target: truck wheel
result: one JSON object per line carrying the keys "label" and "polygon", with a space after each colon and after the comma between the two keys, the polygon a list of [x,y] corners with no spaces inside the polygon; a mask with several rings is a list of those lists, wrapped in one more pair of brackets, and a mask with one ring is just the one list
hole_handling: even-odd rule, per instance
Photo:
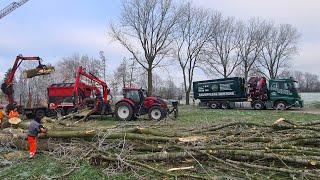
{"label": "truck wheel", "polygon": [[254,101],[252,105],[252,107],[256,110],[260,110],[265,109],[265,106],[263,102],[261,101]]}
{"label": "truck wheel", "polygon": [[148,112],[149,118],[149,119],[156,120],[160,120],[164,118],[165,116],[164,110],[160,107],[156,106],[153,107],[152,106],[149,110],[149,114]]}
{"label": "truck wheel", "polygon": [[67,115],[71,114],[75,112],[74,109],[75,108],[69,108],[68,110],[67,108],[66,115]]}
{"label": "truck wheel", "polygon": [[58,118],[59,117],[60,117],[65,115],[64,111],[62,107],[57,107],[59,108],[55,108],[57,109],[55,110]]}
{"label": "truck wheel", "polygon": [[287,103],[284,101],[279,101],[277,102],[276,102],[274,107],[275,107],[276,110],[285,110],[287,107]]}
{"label": "truck wheel", "polygon": [[42,118],[45,116],[45,110],[41,109],[38,109],[35,114],[35,117]]}
{"label": "truck wheel", "polygon": [[115,108],[115,114],[116,118],[120,120],[124,120],[127,121],[132,119],[133,115],[133,109],[131,105],[126,102],[121,102],[117,104]]}
{"label": "truck wheel", "polygon": [[220,103],[216,101],[214,101],[208,105],[210,106],[209,107],[212,109],[219,109],[220,105]]}
{"label": "truck wheel", "polygon": [[230,106],[228,102],[225,101],[221,103],[221,108],[224,109],[230,109]]}

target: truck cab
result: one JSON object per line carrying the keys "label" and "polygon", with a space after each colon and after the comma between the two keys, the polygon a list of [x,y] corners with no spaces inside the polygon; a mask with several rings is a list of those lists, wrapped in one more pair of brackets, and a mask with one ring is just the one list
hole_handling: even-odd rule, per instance
{"label": "truck cab", "polygon": [[299,93],[298,86],[298,82],[293,79],[294,78],[291,78],[287,79],[273,79],[269,80],[269,98],[273,103],[273,108],[276,109],[281,110],[292,107],[303,107],[303,101]]}

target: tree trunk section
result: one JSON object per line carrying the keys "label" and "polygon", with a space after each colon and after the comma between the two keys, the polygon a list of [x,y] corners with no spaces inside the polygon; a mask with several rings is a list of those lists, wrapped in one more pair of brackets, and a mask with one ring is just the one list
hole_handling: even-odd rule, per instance
{"label": "tree trunk section", "polygon": [[54,67],[50,66],[48,67],[46,68],[48,69],[43,69],[39,68],[27,70],[23,71],[23,76],[25,79],[30,78],[32,78],[36,76],[45,75],[50,74],[55,71]]}
{"label": "tree trunk section", "polygon": [[153,92],[152,77],[152,69],[150,66],[147,71],[148,73],[148,96],[152,96]]}
{"label": "tree trunk section", "polygon": [[190,90],[187,90],[186,93],[186,105],[189,105],[190,103]]}

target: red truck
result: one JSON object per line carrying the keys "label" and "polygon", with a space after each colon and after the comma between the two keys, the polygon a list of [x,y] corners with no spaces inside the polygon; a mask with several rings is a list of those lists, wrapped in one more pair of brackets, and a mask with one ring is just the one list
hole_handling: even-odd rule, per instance
{"label": "red truck", "polygon": [[[74,99],[74,91],[75,83],[60,83],[58,84],[53,84],[47,88],[48,100],[47,98],[48,104],[47,102],[48,106],[46,107],[24,108],[24,112],[28,118],[32,118],[36,116],[40,117],[49,116],[54,116],[58,113],[62,115],[66,115],[72,112],[75,106],[73,101]],[[79,83],[78,87],[82,93],[80,93],[82,97],[83,98],[90,97],[95,89],[96,89],[96,87],[84,84],[85,83]]]}
{"label": "red truck", "polygon": [[[90,73],[86,73],[83,69],[80,65],[78,72],[75,83],[63,83],[53,84],[48,87],[47,91],[48,97],[47,101],[48,107],[26,108],[25,107],[24,112],[29,119],[36,116],[40,117],[49,116],[54,116],[58,114],[67,115],[75,111],[75,107],[79,107],[85,99],[91,99],[91,102],[94,102],[97,108],[95,114],[101,114],[102,104],[103,103],[109,104],[108,97],[109,90],[105,82],[101,81],[100,79]],[[88,85],[80,81],[82,76],[83,76],[91,80],[92,82],[97,83],[102,87],[100,89],[95,85]],[[98,97],[102,97],[98,99],[91,98],[94,96]]]}

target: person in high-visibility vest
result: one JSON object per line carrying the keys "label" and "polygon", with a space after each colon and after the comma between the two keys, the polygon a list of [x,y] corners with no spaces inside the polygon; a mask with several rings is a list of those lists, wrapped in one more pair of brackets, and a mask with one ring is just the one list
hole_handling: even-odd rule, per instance
{"label": "person in high-visibility vest", "polygon": [[41,118],[37,116],[31,122],[29,127],[28,136],[28,140],[30,147],[29,153],[29,157],[30,159],[34,158],[36,152],[37,144],[37,137],[38,133],[45,133],[48,131],[39,123],[41,122]]}
{"label": "person in high-visibility vest", "polygon": [[3,106],[0,106],[0,126],[1,126],[3,118],[5,117],[9,118],[8,117],[6,113],[3,109]]}
{"label": "person in high-visibility vest", "polygon": [[16,106],[12,111],[11,110],[8,117],[10,118],[8,119],[16,117],[19,118],[19,114],[17,108]]}

